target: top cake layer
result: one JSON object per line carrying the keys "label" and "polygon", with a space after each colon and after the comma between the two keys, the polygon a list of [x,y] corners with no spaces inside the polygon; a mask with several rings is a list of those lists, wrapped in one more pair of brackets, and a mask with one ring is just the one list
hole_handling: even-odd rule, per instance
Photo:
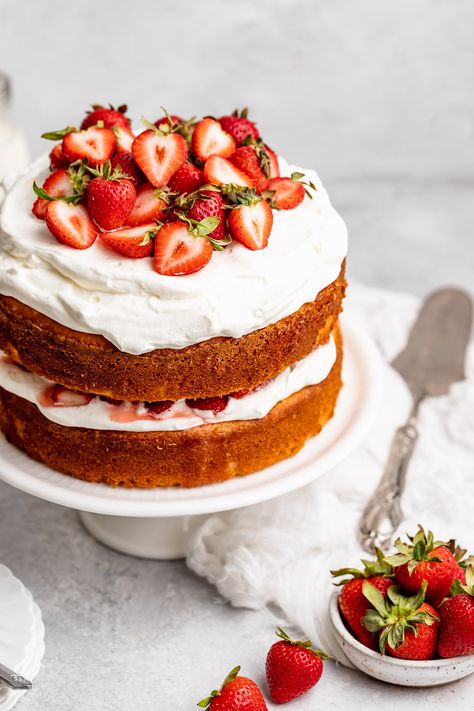
{"label": "top cake layer", "polygon": [[296,311],[337,278],[347,251],[347,233],[344,223],[332,206],[316,172],[289,165],[279,158],[281,173],[287,176],[297,169],[318,187],[312,200],[306,199],[294,210],[276,212],[269,243],[265,250],[254,252],[235,242],[213,258],[204,270],[180,279],[158,274],[147,260],[130,260],[112,252],[97,241],[88,250],[74,250],[58,242],[49,232],[46,226],[31,214],[32,181],[44,177],[48,160],[42,157],[14,182],[4,201],[1,218],[0,293],[15,298],[65,326],[78,331],[102,335],[122,351],[133,355],[166,348],[178,349],[219,336],[239,337],[276,322]]}

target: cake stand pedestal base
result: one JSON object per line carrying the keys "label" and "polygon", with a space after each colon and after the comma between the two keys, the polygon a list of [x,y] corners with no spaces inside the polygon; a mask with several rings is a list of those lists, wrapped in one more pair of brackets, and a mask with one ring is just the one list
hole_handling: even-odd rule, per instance
{"label": "cake stand pedestal base", "polygon": [[185,557],[189,538],[207,517],[206,515],[184,516],[157,518],[134,518],[123,516],[113,516],[80,511],[79,519],[87,531],[102,544],[119,552],[136,557],[159,560],[171,560],[180,559]]}

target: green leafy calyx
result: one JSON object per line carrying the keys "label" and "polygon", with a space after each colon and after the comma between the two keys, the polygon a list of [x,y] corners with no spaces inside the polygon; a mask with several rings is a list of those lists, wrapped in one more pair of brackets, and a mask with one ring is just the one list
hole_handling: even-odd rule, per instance
{"label": "green leafy calyx", "polygon": [[313,648],[311,640],[294,640],[280,627],[278,627],[276,633],[279,638],[285,642],[290,644],[293,646],[297,646],[307,650],[317,656],[324,660],[331,659],[330,655],[326,654],[323,650]]}
{"label": "green leafy calyx", "polygon": [[210,705],[213,699],[220,695],[225,687],[230,683],[236,679],[239,673],[241,668],[240,666],[236,666],[226,677],[220,689],[211,691],[211,695],[198,702],[197,706],[201,708],[208,708]]}
{"label": "green leafy calyx", "polygon": [[389,577],[393,577],[393,566],[385,560],[383,551],[379,548],[375,548],[376,559],[369,560],[361,559],[363,565],[363,569],[347,568],[343,568],[330,571],[333,577],[350,576],[345,578],[334,584],[337,586],[343,586],[352,579],[364,579],[378,576]]}

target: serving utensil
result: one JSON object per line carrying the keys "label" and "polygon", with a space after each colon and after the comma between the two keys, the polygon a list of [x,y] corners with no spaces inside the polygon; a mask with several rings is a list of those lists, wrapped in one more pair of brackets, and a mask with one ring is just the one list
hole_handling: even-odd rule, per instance
{"label": "serving utensil", "polygon": [[472,319],[472,300],[466,292],[452,288],[445,288],[434,292],[426,299],[410,332],[406,346],[391,364],[406,381],[413,397],[413,404],[407,423],[397,429],[393,439],[388,460],[381,479],[360,520],[359,540],[363,548],[372,554],[376,546],[386,550],[390,544],[395,531],[402,521],[401,497],[404,489],[409,462],[418,437],[417,416],[421,402],[427,397],[434,397],[447,394],[452,383],[465,379],[465,356],[470,334]]}
{"label": "serving utensil", "polygon": [[4,682],[8,687],[14,690],[27,690],[32,688],[32,683],[21,675],[8,668],[8,667],[0,663],[0,680]]}

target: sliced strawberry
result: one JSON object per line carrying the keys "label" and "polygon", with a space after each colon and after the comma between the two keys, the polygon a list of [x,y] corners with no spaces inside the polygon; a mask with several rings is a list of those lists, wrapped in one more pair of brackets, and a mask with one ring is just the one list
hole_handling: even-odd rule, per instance
{"label": "sliced strawberry", "polygon": [[157,416],[170,409],[173,404],[173,401],[158,401],[154,402],[145,402],[144,404],[150,414]]}
{"label": "sliced strawberry", "polygon": [[167,205],[166,201],[160,197],[160,191],[147,183],[138,190],[134,206],[127,220],[127,224],[131,226],[142,225],[150,222],[153,220],[162,220],[165,214],[165,209]]}
{"label": "sliced strawberry", "polygon": [[51,388],[49,395],[55,406],[64,407],[75,407],[87,405],[94,397],[93,395],[69,389],[61,385],[57,384]]}
{"label": "sliced strawberry", "polygon": [[262,146],[248,146],[240,146],[228,159],[241,171],[251,178],[258,192],[264,190],[268,179],[270,176],[270,161],[266,152]]}
{"label": "sliced strawberry", "polygon": [[255,187],[254,183],[248,175],[235,166],[227,159],[217,156],[211,156],[206,162],[204,166],[204,177],[206,182],[216,185],[228,185],[230,184],[250,188]]}
{"label": "sliced strawberry", "polygon": [[110,161],[112,169],[118,167],[125,174],[129,175],[137,186],[138,185],[145,181],[145,177],[136,163],[132,153],[130,152],[121,152],[113,156]]}
{"label": "sliced strawberry", "polygon": [[57,200],[49,203],[46,210],[46,222],[50,231],[58,240],[64,244],[77,249],[88,249],[94,242],[98,233],[98,229],[90,217],[85,207],[81,205],[76,205],[68,204],[61,200]]}
{"label": "sliced strawberry", "polygon": [[305,195],[305,190],[304,185],[300,182],[295,181],[288,177],[271,178],[267,183],[266,190],[274,192],[271,196],[272,205],[278,209],[287,210],[295,208],[303,202]]}
{"label": "sliced strawberry", "polygon": [[131,179],[126,178],[122,179],[108,179],[104,177],[97,177],[90,182],[87,189],[87,206],[89,214],[100,228],[106,230],[113,230],[122,226],[131,212],[135,202],[136,196],[136,191],[134,183]]}
{"label": "sliced strawberry", "polygon": [[277,154],[266,145],[264,147],[267,154],[269,158],[270,164],[270,178],[280,177],[280,172],[278,158]]}
{"label": "sliced strawberry", "polygon": [[250,137],[251,139],[256,140],[259,138],[259,132],[255,124],[247,118],[247,111],[245,108],[239,116],[237,110],[231,115],[224,116],[219,119],[219,121],[223,129],[233,137],[237,145],[242,145],[246,139]]}
{"label": "sliced strawberry", "polygon": [[127,257],[134,258],[141,258],[150,256],[153,250],[153,241],[152,237],[156,232],[157,226],[155,222],[135,227],[126,227],[110,232],[99,233],[99,238],[106,246]]}
{"label": "sliced strawberry", "polygon": [[155,270],[161,274],[171,276],[190,274],[201,269],[210,261],[212,254],[212,246],[206,237],[194,237],[183,222],[177,221],[165,224],[159,231],[155,239],[155,251],[154,256]]}
{"label": "sliced strawberry", "polygon": [[271,380],[267,380],[262,383],[252,388],[236,391],[230,394],[232,398],[238,399],[242,399],[248,395],[252,394],[260,390],[266,386]]}
{"label": "sliced strawberry", "polygon": [[187,162],[182,165],[170,179],[168,184],[171,190],[180,194],[194,192],[204,183],[204,177],[202,171],[191,163]]}
{"label": "sliced strawberry", "polygon": [[239,241],[251,250],[260,250],[267,246],[273,223],[273,214],[269,204],[266,200],[261,200],[250,205],[240,205],[232,209],[228,216],[228,224],[232,237]]}
{"label": "sliced strawberry", "polygon": [[84,119],[81,124],[81,129],[86,129],[97,124],[100,120],[102,122],[105,128],[120,127],[127,129],[129,128],[130,123],[129,119],[124,115],[127,110],[127,105],[120,106],[117,110],[112,107],[107,108],[100,105],[94,105],[92,110]]}
{"label": "sliced strawberry", "polygon": [[205,161],[211,156],[220,156],[225,158],[229,156],[234,152],[236,145],[234,138],[223,130],[219,122],[212,118],[208,117],[198,122],[195,127],[192,138],[192,148],[194,153],[200,160]]}
{"label": "sliced strawberry", "polygon": [[71,162],[80,159],[85,159],[92,165],[101,165],[113,155],[116,145],[116,140],[114,132],[111,129],[91,127],[83,131],[69,133],[63,137],[62,148],[64,154]]}
{"label": "sliced strawberry", "polygon": [[68,159],[64,156],[61,144],[56,144],[51,151],[49,155],[50,161],[50,167],[52,171],[62,168],[67,168],[70,163]]}
{"label": "sliced strawberry", "polygon": [[127,125],[127,127],[119,126],[115,126],[113,129],[116,139],[116,149],[117,153],[128,153],[132,151],[132,146],[135,139],[135,135]]}
{"label": "sliced strawberry", "polygon": [[[70,196],[74,194],[74,188],[69,174],[66,169],[61,169],[52,173],[45,181],[42,187],[45,192],[52,197]],[[49,201],[43,198],[39,197],[34,202],[32,210],[33,214],[40,219],[45,219],[47,208],[49,204]]]}
{"label": "sliced strawberry", "polygon": [[228,396],[221,396],[219,397],[215,397],[192,399],[187,399],[186,402],[189,407],[193,409],[201,410],[206,411],[211,411],[215,413],[221,412],[226,408],[228,400]]}
{"label": "sliced strawberry", "polygon": [[104,395],[99,395],[100,399],[112,405],[119,406],[123,405],[123,400],[112,398],[109,397]]}
{"label": "sliced strawberry", "polygon": [[133,143],[132,150],[135,160],[152,185],[159,187],[166,185],[171,177],[183,164],[187,158],[188,148],[185,139],[177,133],[161,134],[150,129],[140,134]]}

